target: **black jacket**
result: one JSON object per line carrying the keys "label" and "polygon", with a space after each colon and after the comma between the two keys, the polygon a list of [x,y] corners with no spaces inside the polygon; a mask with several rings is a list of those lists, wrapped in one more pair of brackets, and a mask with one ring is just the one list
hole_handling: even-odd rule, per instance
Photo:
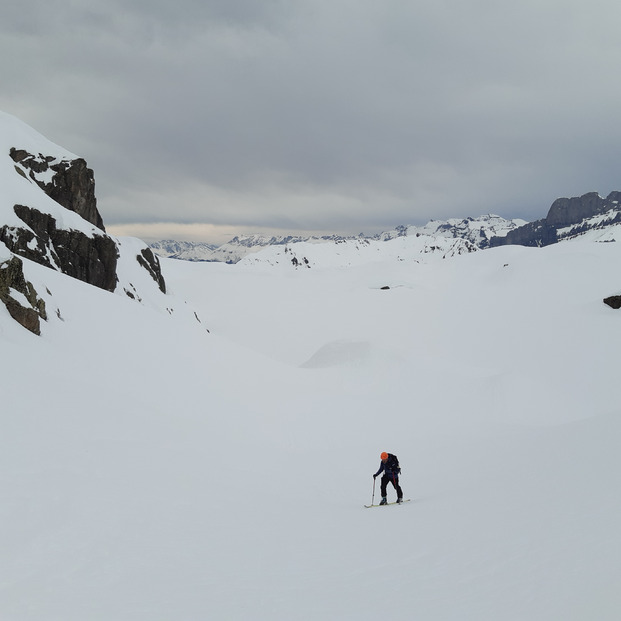
{"label": "black jacket", "polygon": [[399,464],[398,458],[394,455],[389,453],[386,462],[381,461],[379,469],[374,476],[378,476],[379,474],[383,472],[390,477],[399,475],[401,471]]}

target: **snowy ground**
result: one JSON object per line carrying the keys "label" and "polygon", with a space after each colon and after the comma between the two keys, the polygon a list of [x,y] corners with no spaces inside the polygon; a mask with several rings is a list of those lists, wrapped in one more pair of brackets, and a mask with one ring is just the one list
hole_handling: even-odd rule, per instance
{"label": "snowy ground", "polygon": [[[168,313],[169,305],[141,304],[87,286],[46,269],[28,264],[30,278],[46,283],[64,319],[51,318],[38,339],[0,312],[2,409],[0,443],[0,619],[8,621],[148,621],[377,619],[439,621],[613,621],[621,616],[621,452],[621,410],[618,363],[621,346],[621,312],[605,307],[601,298],[621,292],[621,244],[572,241],[542,249],[507,247],[447,259],[387,260],[346,268],[325,266],[307,269],[162,261],[172,302],[188,311]],[[407,505],[366,510],[382,450],[399,455]]]}

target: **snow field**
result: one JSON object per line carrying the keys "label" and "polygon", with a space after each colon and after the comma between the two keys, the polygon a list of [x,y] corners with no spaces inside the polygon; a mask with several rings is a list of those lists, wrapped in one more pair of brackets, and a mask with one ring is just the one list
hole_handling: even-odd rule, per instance
{"label": "snow field", "polygon": [[[621,475],[618,451],[621,423],[615,364],[621,342],[620,315],[602,304],[602,298],[621,289],[618,244],[567,243],[543,249],[501,248],[443,260],[385,260],[346,269],[324,265],[307,271],[162,261],[170,295],[134,303],[25,262],[32,282],[45,282],[64,321],[53,315],[38,339],[1,314],[3,410],[0,440],[1,539],[0,612],[9,621],[152,621],[222,619],[291,619],[560,620],[614,620],[621,606],[618,523]],[[397,453],[403,468],[402,482],[408,505],[367,510],[380,451]]]}

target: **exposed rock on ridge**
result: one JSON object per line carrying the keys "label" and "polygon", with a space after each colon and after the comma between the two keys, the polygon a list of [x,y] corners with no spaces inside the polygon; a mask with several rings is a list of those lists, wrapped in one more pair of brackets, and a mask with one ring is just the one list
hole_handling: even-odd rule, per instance
{"label": "exposed rock on ridge", "polygon": [[506,237],[493,237],[490,242],[491,247],[506,245],[545,246],[556,243],[561,240],[584,232],[598,225],[587,221],[590,219],[610,212],[610,216],[606,221],[606,226],[621,222],[621,192],[616,191],[610,193],[606,198],[602,197],[596,192],[588,193],[578,197],[556,199],[550,208],[546,218],[532,222],[507,233]]}
{"label": "exposed rock on ridge", "polygon": [[616,310],[621,309],[621,295],[613,295],[615,296],[610,296],[604,299],[603,302],[607,305]]}
{"label": "exposed rock on ridge", "polygon": [[8,260],[0,263],[0,300],[6,307],[12,318],[25,328],[37,335],[40,335],[40,319],[47,319],[45,302],[39,296],[34,287],[24,276],[22,260],[15,255]]}
{"label": "exposed rock on ridge", "polygon": [[[41,319],[47,320],[44,301],[24,275],[24,269],[28,267],[19,256],[107,291],[125,293],[134,299],[140,300],[136,286],[126,279],[139,278],[143,268],[155,282],[161,292],[166,293],[166,286],[158,259],[147,246],[138,240],[126,243],[107,234],[96,203],[94,174],[84,159],[76,158],[42,137],[25,131],[26,148],[9,147],[5,142],[5,160],[1,162],[4,184],[0,191],[0,237],[0,249],[5,247],[9,254],[0,265],[0,301],[16,321],[35,334],[41,334]],[[8,128],[7,136],[19,126],[16,121],[0,115],[0,129]],[[1,192],[4,188],[10,190],[6,195],[13,197],[7,201]],[[140,265],[137,271],[129,265],[132,260]],[[19,147],[19,138],[10,140]],[[64,208],[74,214],[63,215]],[[145,278],[142,286],[150,286]],[[31,186],[24,185],[24,178]],[[58,155],[45,155],[50,152]]]}
{"label": "exposed rock on ridge", "polygon": [[117,283],[116,269],[118,253],[114,239],[104,234],[90,237],[80,231],[74,230],[58,229],[54,218],[50,215],[24,205],[14,205],[15,214],[26,224],[25,229],[5,226],[0,228],[0,239],[10,251],[38,263],[60,271],[67,275],[109,291],[114,291]]}
{"label": "exposed rock on ridge", "polygon": [[[27,173],[28,177],[35,181],[45,193],[62,206],[78,214],[84,219],[105,232],[103,220],[97,209],[96,203],[94,174],[92,169],[88,168],[85,160],[81,158],[70,160],[62,160],[56,163],[54,156],[34,155],[22,149],[11,148],[10,155],[14,162],[22,167]],[[44,177],[49,178],[51,173],[50,181],[46,181]]]}
{"label": "exposed rock on ridge", "polygon": [[146,269],[155,281],[162,292],[166,294],[166,285],[163,277],[161,271],[159,259],[157,257],[150,248],[145,248],[141,250],[141,254],[137,255],[136,258],[139,264],[145,269]]}

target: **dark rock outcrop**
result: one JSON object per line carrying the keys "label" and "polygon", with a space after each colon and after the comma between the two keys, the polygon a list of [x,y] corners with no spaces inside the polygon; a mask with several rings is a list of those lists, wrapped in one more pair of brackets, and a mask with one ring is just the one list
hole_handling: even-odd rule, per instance
{"label": "dark rock outcrop", "polygon": [[603,302],[609,306],[614,309],[620,309],[621,307],[621,295],[614,295],[616,296],[611,296],[604,299]]}
{"label": "dark rock outcrop", "polygon": [[547,224],[546,220],[542,219],[534,222],[531,222],[510,232],[504,237],[493,237],[490,241],[489,246],[494,247],[504,245],[541,246],[545,246],[556,243],[558,240],[556,228]]}
{"label": "dark rock outcrop", "polygon": [[166,285],[163,277],[161,271],[160,263],[158,257],[154,254],[150,248],[145,248],[141,250],[141,254],[137,255],[136,258],[138,262],[143,268],[147,270],[158,285],[159,289],[164,293],[166,293]]}
{"label": "dark rock outcrop", "polygon": [[[563,228],[577,226],[572,230],[572,234],[588,231],[588,225],[578,226],[586,220],[595,216],[614,210],[620,210],[621,192],[616,191],[611,193],[605,198],[594,192],[588,193],[580,197],[560,198],[554,201],[545,218],[525,225],[507,233],[506,237],[493,237],[490,241],[490,247],[505,245],[546,246],[555,243],[560,239],[559,231]],[[621,213],[616,213],[607,224],[611,224],[615,219],[621,221]]]}
{"label": "dark rock outcrop", "polygon": [[46,266],[57,269],[67,275],[109,291],[115,291],[117,281],[116,270],[118,251],[115,241],[105,234],[89,236],[77,230],[58,229],[54,218],[50,215],[23,205],[14,205],[14,212],[26,224],[27,228],[0,227],[0,241],[4,242],[11,252]]}
{"label": "dark rock outcrop", "polygon": [[[14,162],[28,171],[28,175],[45,193],[62,206],[78,214],[84,219],[105,232],[103,220],[97,209],[96,203],[94,173],[87,165],[84,159],[65,160],[55,163],[55,158],[51,156],[33,155],[24,150],[12,148],[9,153]],[[53,172],[51,181],[46,182],[38,178],[38,174]],[[23,173],[21,169],[17,167],[18,172]]]}
{"label": "dark rock outcrop", "polygon": [[[23,271],[23,262],[19,257],[14,256],[0,264],[0,300],[6,307],[12,318],[25,328],[37,335],[40,335],[40,319],[47,319],[45,303],[39,296],[34,287],[25,277]],[[29,306],[25,306],[16,298],[13,291],[20,293],[26,298]]]}

